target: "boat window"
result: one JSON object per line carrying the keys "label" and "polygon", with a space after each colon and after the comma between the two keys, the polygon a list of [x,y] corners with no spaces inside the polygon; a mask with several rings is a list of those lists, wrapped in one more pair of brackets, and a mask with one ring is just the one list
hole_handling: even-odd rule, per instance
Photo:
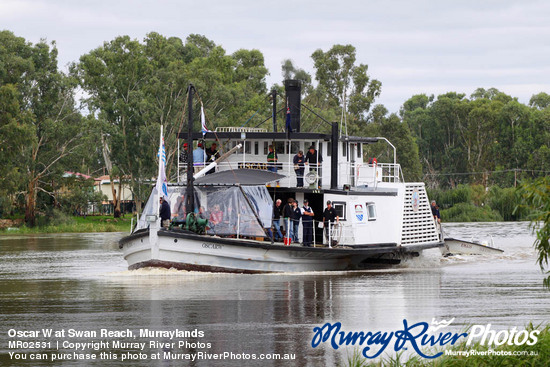
{"label": "boat window", "polygon": [[249,141],[245,141],[244,144],[245,150],[244,148],[245,154],[251,154],[251,142]]}
{"label": "boat window", "polygon": [[359,143],[357,145],[357,158],[361,158],[362,156],[362,145],[363,144]]}
{"label": "boat window", "polygon": [[319,147],[318,149],[319,155],[323,156],[323,146],[322,142],[319,142]]}
{"label": "boat window", "polygon": [[257,155],[259,154],[259,142],[254,142],[254,154]]}
{"label": "boat window", "polygon": [[332,144],[332,142],[328,142],[327,145],[327,151],[326,155],[329,156],[331,156]]}
{"label": "boat window", "polygon": [[377,219],[376,212],[376,208],[374,203],[366,203],[367,207],[368,219],[369,221],[373,221]]}
{"label": "boat window", "polygon": [[300,142],[296,142],[294,141],[292,142],[291,143],[291,154],[297,154],[300,149]]}
{"label": "boat window", "polygon": [[346,203],[344,202],[332,202],[333,206],[339,218],[339,220],[346,220],[346,215],[345,217],[346,209]]}
{"label": "boat window", "polygon": [[268,149],[269,143],[266,141],[264,141],[264,155],[267,155],[268,153]]}
{"label": "boat window", "polygon": [[279,154],[285,154],[285,142],[274,142],[274,148],[276,153]]}
{"label": "boat window", "polygon": [[342,142],[342,154],[345,158],[347,155],[347,146],[346,142]]}

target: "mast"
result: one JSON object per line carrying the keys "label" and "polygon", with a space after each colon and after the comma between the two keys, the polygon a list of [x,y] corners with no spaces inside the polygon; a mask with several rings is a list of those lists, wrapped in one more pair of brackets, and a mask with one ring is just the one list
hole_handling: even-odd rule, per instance
{"label": "mast", "polygon": [[189,147],[188,159],[187,166],[187,181],[185,203],[186,213],[194,213],[194,190],[193,183],[194,179],[193,174],[193,158],[192,154],[193,148],[193,139],[192,135],[193,127],[193,103],[193,96],[195,89],[193,85],[189,83],[188,92],[188,115],[187,138],[187,143]]}
{"label": "mast", "polygon": [[277,93],[276,89],[273,89],[272,92],[273,109],[272,113],[273,123],[273,132],[277,132],[276,118],[277,110],[277,104],[276,100],[277,98]]}

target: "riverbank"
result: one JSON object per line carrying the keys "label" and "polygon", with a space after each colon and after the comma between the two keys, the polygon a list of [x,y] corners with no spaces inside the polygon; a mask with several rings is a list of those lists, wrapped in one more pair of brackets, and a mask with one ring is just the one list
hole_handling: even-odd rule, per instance
{"label": "riverbank", "polygon": [[46,233],[82,233],[105,232],[129,232],[132,220],[130,216],[122,218],[114,218],[111,216],[90,216],[82,217],[68,217],[61,223],[41,225],[31,228],[23,225],[18,227],[11,227],[0,229],[0,235],[20,235]]}

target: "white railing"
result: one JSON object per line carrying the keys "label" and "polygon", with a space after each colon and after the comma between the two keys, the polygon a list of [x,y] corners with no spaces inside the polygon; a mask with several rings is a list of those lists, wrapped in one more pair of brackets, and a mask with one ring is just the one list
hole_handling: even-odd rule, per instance
{"label": "white railing", "polygon": [[[338,165],[338,187],[342,187],[347,184],[350,187],[371,187],[376,188],[380,182],[402,182],[402,172],[399,164],[383,163],[374,164],[360,163],[344,163]],[[330,189],[331,174],[330,161],[328,162],[323,162],[320,174],[318,169],[311,170],[309,165],[304,165],[303,180],[303,188],[317,188],[320,186],[324,189]],[[245,156],[237,156],[245,159],[220,162],[212,172],[243,168],[250,169],[268,170],[272,165],[265,162],[261,162],[247,161]],[[280,162],[276,165],[278,173],[286,177],[279,181],[279,185],[283,187],[297,187],[298,183],[298,179],[294,164],[291,162]],[[179,180],[185,180],[185,172],[188,164],[178,162]],[[206,166],[201,165],[195,164],[196,172]]]}
{"label": "white railing", "polygon": [[[323,222],[313,220],[313,243],[317,244],[321,243],[318,238],[316,231],[317,228],[323,228],[322,237],[322,244],[330,247],[342,245],[351,245],[355,244],[354,229],[353,224],[341,221],[340,222],[328,223],[328,230],[324,228]],[[301,220],[295,220],[288,218],[281,218],[280,222],[281,226],[281,231],[284,232],[283,229],[287,228],[297,222],[298,222],[298,235],[294,237],[294,231],[286,231],[282,236],[290,242],[296,242],[303,243],[303,225]],[[275,235],[277,229],[273,228],[273,234]],[[285,220],[286,222],[286,228],[285,225]]]}

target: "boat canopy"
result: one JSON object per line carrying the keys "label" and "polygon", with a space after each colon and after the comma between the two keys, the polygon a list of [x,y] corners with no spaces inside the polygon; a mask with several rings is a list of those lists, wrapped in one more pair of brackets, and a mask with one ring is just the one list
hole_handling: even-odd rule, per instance
{"label": "boat canopy", "polygon": [[[212,235],[248,237],[267,237],[263,228],[270,228],[272,223],[273,202],[265,185],[218,185],[211,184],[204,186],[195,186],[195,215],[209,221],[207,233]],[[170,185],[168,189],[168,201],[170,205],[173,220],[182,221],[186,218],[185,204],[186,186],[180,185]],[[146,228],[148,224],[146,219],[148,215],[156,215],[158,195],[154,188],[141,216],[137,229]],[[269,172],[262,172],[271,174],[275,176],[281,175]],[[214,176],[219,174],[213,174],[208,176]]]}

